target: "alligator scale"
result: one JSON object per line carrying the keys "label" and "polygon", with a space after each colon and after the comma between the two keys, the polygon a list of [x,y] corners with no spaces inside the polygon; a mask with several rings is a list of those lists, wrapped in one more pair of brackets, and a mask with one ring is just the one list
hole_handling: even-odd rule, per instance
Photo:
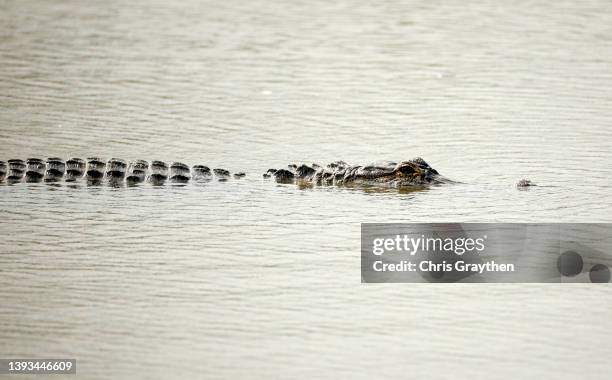
{"label": "alligator scale", "polygon": [[[202,165],[189,166],[180,162],[174,162],[169,165],[164,162],[139,160],[128,162],[122,159],[112,158],[107,161],[97,157],[91,157],[85,160],[78,158],[62,159],[55,156],[44,160],[38,158],[12,159],[5,162],[0,160],[0,181],[9,183],[30,182],[55,182],[63,180],[69,182],[76,181],[85,178],[88,182],[97,183],[102,182],[136,184],[146,182],[162,184],[167,181],[173,183],[185,183],[191,180],[195,181],[215,179],[225,181],[231,177],[231,173],[225,169],[216,168],[211,170],[208,166]],[[421,158],[398,162],[385,161],[363,166],[352,166],[342,161],[337,161],[324,166],[316,165],[291,165],[282,169],[270,169],[263,174],[263,178],[273,178],[280,183],[309,183],[319,185],[339,185],[358,184],[385,185],[395,187],[426,185],[447,182],[436,170],[431,167]],[[246,173],[238,172],[232,175],[237,179],[244,177]]]}

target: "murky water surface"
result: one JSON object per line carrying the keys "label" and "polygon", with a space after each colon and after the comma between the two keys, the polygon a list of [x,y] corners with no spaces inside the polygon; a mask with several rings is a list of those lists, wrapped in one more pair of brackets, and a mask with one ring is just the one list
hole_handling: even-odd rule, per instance
{"label": "murky water surface", "polygon": [[[603,286],[521,285],[364,285],[360,283],[359,233],[361,222],[508,221],[612,222],[612,70],[612,5],[605,1],[476,2],[449,4],[425,2],[246,2],[229,0],[222,2],[0,2],[0,158],[92,156],[178,161],[247,172],[246,179],[181,186],[107,187],[80,183],[0,185],[0,357],[69,357],[78,359],[78,373],[87,378],[312,377],[519,378],[609,378],[612,364],[610,287]],[[261,172],[293,162],[400,160],[422,155],[439,172],[460,183],[405,193],[332,188],[299,189],[262,180]],[[519,192],[512,184],[526,176],[542,186]]]}

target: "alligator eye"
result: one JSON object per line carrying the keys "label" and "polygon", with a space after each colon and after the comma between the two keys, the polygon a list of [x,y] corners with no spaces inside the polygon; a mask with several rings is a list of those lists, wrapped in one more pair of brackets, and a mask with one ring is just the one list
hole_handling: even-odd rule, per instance
{"label": "alligator eye", "polygon": [[413,167],[409,165],[404,165],[406,166],[403,166],[398,169],[402,174],[407,175],[413,174],[417,171]]}

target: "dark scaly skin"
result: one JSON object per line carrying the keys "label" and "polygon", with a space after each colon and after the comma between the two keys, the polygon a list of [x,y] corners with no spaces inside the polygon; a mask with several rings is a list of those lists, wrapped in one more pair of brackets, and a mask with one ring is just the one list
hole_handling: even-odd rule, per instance
{"label": "dark scaly skin", "polygon": [[265,179],[272,176],[280,183],[310,183],[318,185],[381,185],[397,187],[412,186],[421,186],[449,182],[421,158],[416,158],[411,160],[396,163],[386,162],[380,165],[352,166],[343,161],[333,162],[324,167],[315,164],[311,165],[289,165],[287,169],[269,169],[264,175]]}
{"label": "dark scaly skin", "polygon": [[[156,184],[162,184],[167,181],[175,183],[185,183],[192,179],[196,181],[203,181],[215,178],[222,181],[227,180],[231,174],[228,170],[217,168],[212,170],[205,165],[194,165],[192,169],[186,164],[179,162],[174,162],[169,165],[161,161],[152,161],[138,160],[131,162],[118,158],[112,158],[107,161],[97,157],[90,157],[85,160],[78,158],[71,158],[65,161],[61,158],[53,157],[45,160],[38,158],[29,158],[25,161],[20,159],[12,159],[5,162],[0,160],[0,182],[16,183],[23,182],[56,182],[62,180],[70,182],[85,178],[90,183],[101,183],[106,180],[109,184],[135,184],[147,181]],[[239,179],[245,176],[244,172],[234,173],[234,178]]]}
{"label": "dark scaly skin", "polygon": [[[85,159],[71,158],[64,162],[61,158],[53,157],[45,160],[30,157],[26,160],[14,159],[6,162],[0,161],[0,181],[5,180],[10,183],[23,182],[55,182],[60,180],[73,181],[84,178],[93,183],[104,181],[115,184],[127,183],[135,184],[147,181],[154,184],[162,184],[167,181],[175,183],[184,183],[191,180],[200,181],[216,178],[220,181],[226,181],[232,176],[228,170],[219,168],[212,169],[203,165],[195,165],[191,168],[184,163],[174,162],[169,165],[161,161],[148,161],[140,160],[130,162],[117,158],[112,158],[108,161],[95,157]],[[270,169],[264,174],[264,178],[274,177],[277,182],[320,185],[381,185],[397,187],[428,185],[449,182],[421,158],[396,163],[386,162],[363,166],[352,166],[343,161],[332,162],[324,167],[316,164],[308,165],[288,165],[286,169]],[[245,177],[244,172],[233,173],[233,178],[237,179]]]}

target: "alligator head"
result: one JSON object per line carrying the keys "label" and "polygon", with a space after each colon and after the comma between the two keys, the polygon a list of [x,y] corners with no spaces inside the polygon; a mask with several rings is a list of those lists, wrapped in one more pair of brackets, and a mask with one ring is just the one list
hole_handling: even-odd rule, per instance
{"label": "alligator head", "polygon": [[398,185],[419,184],[425,184],[439,182],[442,178],[437,171],[431,167],[421,158],[417,158],[412,160],[400,162],[393,168],[390,181],[397,181]]}
{"label": "alligator head", "polygon": [[305,165],[289,165],[288,169],[270,170],[263,177],[274,176],[278,182],[304,181],[319,184],[381,184],[401,187],[405,186],[424,185],[443,182],[447,181],[434,169],[421,158],[396,163],[388,161],[379,162],[363,166],[351,166],[342,161],[335,162],[323,167],[315,164],[311,166]]}

